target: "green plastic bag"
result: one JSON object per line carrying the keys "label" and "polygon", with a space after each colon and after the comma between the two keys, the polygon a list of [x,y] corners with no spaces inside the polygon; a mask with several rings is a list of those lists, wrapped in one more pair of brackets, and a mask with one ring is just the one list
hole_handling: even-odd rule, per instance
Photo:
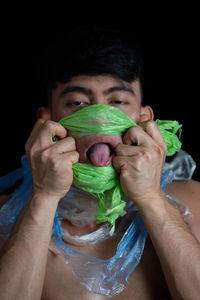
{"label": "green plastic bag", "polygon": [[[110,233],[112,235],[115,229],[115,222],[118,217],[126,214],[124,208],[126,203],[121,199],[124,194],[121,187],[119,175],[111,164],[105,167],[97,167],[91,164],[76,163],[72,165],[73,171],[73,184],[78,187],[90,193],[98,198],[98,211],[96,215],[96,223],[108,222],[112,225]],[[129,116],[119,109],[110,105],[100,104],[96,104],[84,108],[60,120],[59,123],[65,127],[68,131],[68,135],[77,138],[86,135],[96,134],[117,135],[124,135],[129,128],[133,126],[138,126]],[[174,155],[181,147],[181,143],[179,140],[181,133],[181,125],[176,121],[169,121],[155,120],[167,145],[167,156]],[[176,136],[177,132],[179,132],[179,138]]]}
{"label": "green plastic bag", "polygon": [[[68,131],[68,135],[73,137],[78,138],[85,135],[97,134],[118,135],[123,135],[130,127],[135,126],[139,126],[125,113],[121,110],[113,106],[102,104],[95,104],[97,105],[92,105],[79,110],[76,112],[60,120],[59,123],[63,125]],[[174,154],[181,149],[181,143],[176,135],[179,130],[179,138],[181,134],[181,125],[176,121],[164,120],[166,121],[159,120],[155,120],[167,145],[167,151],[166,155],[169,156]]]}

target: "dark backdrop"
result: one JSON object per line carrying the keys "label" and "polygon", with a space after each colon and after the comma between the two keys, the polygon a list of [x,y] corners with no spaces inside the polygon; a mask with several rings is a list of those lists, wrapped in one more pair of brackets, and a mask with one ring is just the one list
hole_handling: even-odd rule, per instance
{"label": "dark backdrop", "polygon": [[[109,22],[105,25],[105,22],[93,23],[113,28],[122,28],[127,31],[130,35],[136,36],[141,46],[143,54],[145,66],[145,74],[144,97],[145,102],[153,107],[155,114],[155,118],[163,119],[178,120],[183,126],[183,133],[182,137],[183,149],[190,153],[198,166],[193,178],[200,181],[200,175],[199,168],[200,164],[199,145],[199,96],[198,85],[199,71],[197,66],[198,56],[198,45],[197,26],[186,19],[180,20],[175,18],[173,24],[169,18],[162,22],[162,18],[157,22],[152,22],[152,17],[139,23],[130,21],[126,23],[122,22]],[[59,32],[62,32],[62,39],[67,35],[67,31],[73,26],[69,21],[65,22],[65,26],[57,26],[52,21],[47,24],[37,25],[36,20],[34,24],[27,29],[25,24],[18,29],[15,25],[2,37],[1,74],[1,153],[0,176],[1,176],[20,166],[20,158],[24,153],[24,144],[33,126],[36,119],[36,113],[37,107],[44,103],[45,93],[34,66],[33,58],[40,54]]]}

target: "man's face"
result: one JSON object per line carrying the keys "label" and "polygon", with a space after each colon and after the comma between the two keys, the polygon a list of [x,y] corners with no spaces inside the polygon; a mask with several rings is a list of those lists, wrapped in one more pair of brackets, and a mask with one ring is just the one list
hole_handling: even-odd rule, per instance
{"label": "man's face", "polygon": [[[58,121],[62,118],[75,112],[76,111],[89,105],[98,104],[105,104],[117,107],[123,111],[133,119],[136,123],[153,118],[153,113],[150,107],[141,107],[141,93],[139,81],[137,80],[131,83],[120,80],[108,75],[100,76],[90,76],[82,75],[74,77],[67,83],[58,83],[56,88],[52,92],[52,106],[50,114],[50,118],[54,121]],[[96,135],[84,136],[76,140],[77,150],[80,155],[80,162],[85,163],[91,163],[91,162],[88,156],[88,151],[94,144],[98,144],[104,145],[109,144],[110,148],[114,149],[118,143],[122,143],[122,137],[115,135],[110,136],[106,135],[94,134]],[[107,156],[107,161],[104,156],[101,162],[93,163],[99,166],[103,166],[108,165],[111,161],[113,156],[111,154]]]}
{"label": "man's face", "polygon": [[61,83],[57,84],[57,88],[52,91],[52,109],[51,116],[52,120],[57,121],[66,116],[69,115],[78,110],[89,105],[96,104],[105,104],[114,106],[119,108],[131,117],[136,123],[140,121],[141,107],[141,96],[140,85],[138,80],[131,83],[116,79],[111,76],[85,76],[77,76],[73,78],[67,83]]}

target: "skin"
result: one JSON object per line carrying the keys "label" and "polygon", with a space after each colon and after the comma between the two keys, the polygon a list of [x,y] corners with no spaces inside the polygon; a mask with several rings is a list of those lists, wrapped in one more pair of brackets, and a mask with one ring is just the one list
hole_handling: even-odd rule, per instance
{"label": "skin", "polygon": [[[48,246],[51,238],[51,229],[56,208],[59,201],[68,191],[72,183],[72,164],[79,161],[86,162],[85,151],[89,142],[98,138],[97,135],[85,137],[85,143],[67,136],[67,132],[57,121],[79,109],[88,105],[99,103],[114,105],[121,109],[142,126],[144,130],[136,127],[130,128],[122,139],[115,136],[115,155],[113,159],[113,165],[119,173],[121,185],[124,192],[137,206],[147,227],[149,234],[158,257],[169,289],[173,299],[198,299],[200,282],[200,246],[198,240],[199,229],[193,231],[188,220],[188,226],[183,220],[180,214],[168,201],[160,186],[160,179],[165,159],[166,145],[156,124],[153,120],[153,110],[148,106],[142,107],[140,86],[138,81],[128,83],[120,81],[110,76],[77,76],[65,84],[58,84],[56,89],[52,91],[52,109],[43,107],[38,109],[38,120],[26,144],[26,152],[32,172],[34,185],[32,195],[19,219],[12,236],[3,249],[0,261],[0,291],[1,299],[15,299],[16,295],[21,299],[41,299],[47,261]],[[199,204],[198,200],[199,190],[199,183],[191,183],[189,188],[185,183],[178,188],[173,185],[169,188],[176,194],[180,193],[180,199],[194,199],[195,206],[194,213],[195,224],[199,223]],[[109,89],[117,86],[126,86],[126,91]],[[88,91],[78,90],[72,92],[72,86],[80,86]],[[56,135],[61,139],[57,142],[52,142],[52,137]],[[78,228],[73,227],[73,232],[78,234]],[[62,93],[67,89],[71,89],[70,93]],[[13,283],[8,280],[12,273]],[[92,228],[85,228],[84,234]],[[11,272],[11,267],[17,270]],[[38,239],[38,232],[42,233]],[[193,204],[190,209],[193,213]]]}
{"label": "skin", "polygon": [[[134,81],[132,84],[115,79],[110,76],[97,76],[93,77],[87,76],[77,76],[66,84],[58,84],[56,90],[52,90],[52,109],[43,107],[38,110],[38,117],[43,119],[38,121],[39,125],[37,126],[50,126],[49,119],[57,122],[62,118],[88,105],[100,103],[116,106],[122,110],[145,129],[149,130],[151,134],[153,130],[152,125],[157,129],[153,136],[158,140],[159,147],[162,148],[164,153],[166,149],[165,143],[157,127],[157,126],[145,122],[153,119],[153,111],[149,106],[141,107],[141,94],[139,81]],[[133,142],[137,143],[137,139],[132,141],[130,137],[139,134],[149,138],[142,129],[131,128],[124,137],[123,139],[119,136],[106,136],[112,139],[115,144],[115,158],[113,159],[114,167],[119,171],[123,163],[119,156],[123,156],[127,150],[132,151],[131,156],[135,156],[134,160],[137,160],[138,152],[138,147],[129,146]],[[77,150],[80,158],[79,162],[88,162],[87,157],[83,154],[92,140],[94,140],[100,135],[92,135],[79,138],[76,141],[69,137],[63,138],[60,144],[62,144],[65,150],[68,143],[72,144],[74,140],[74,148],[69,148],[69,151]],[[63,94],[64,90],[75,86],[83,87],[88,92],[72,92]],[[107,92],[114,87],[122,87],[125,86],[132,90],[132,92],[124,91],[119,91]],[[29,140],[27,143],[26,150],[28,154],[33,143]],[[62,132],[66,135],[62,126],[56,123],[57,128],[61,128]],[[51,150],[47,150],[47,157],[49,157]],[[165,154],[163,154],[162,163],[165,158]],[[51,142],[52,145],[50,149],[56,146]],[[122,146],[122,143],[129,145],[127,146]],[[35,132],[38,132],[38,128],[36,128]],[[122,177],[122,185],[123,183],[123,175]]]}
{"label": "skin", "polygon": [[[109,76],[97,76],[93,77],[89,76],[77,76],[69,82],[65,84],[57,84],[56,89],[52,91],[51,99],[52,98],[51,108],[42,107],[38,109],[37,116],[42,119],[40,122],[51,120],[57,122],[62,118],[88,105],[97,104],[101,103],[102,104],[112,105],[121,109],[132,118],[135,122],[139,124],[145,129],[145,121],[153,120],[153,111],[150,106],[141,107],[141,95],[140,84],[138,80],[131,83],[131,84]],[[125,147],[120,148],[119,144],[133,144],[129,137],[135,129],[133,128],[128,131],[123,140],[121,136],[109,135],[104,136],[98,134],[94,135],[84,136],[74,140],[75,146],[79,156],[79,162],[84,163],[90,163],[87,157],[86,152],[90,144],[97,142],[102,142],[111,141],[115,149],[113,163],[114,167],[120,172],[120,165],[124,162],[120,159],[121,151],[125,152]],[[92,226],[92,229],[100,227],[95,222],[90,226],[86,226],[84,232],[88,233]],[[66,221],[62,223],[64,227],[71,231],[73,227]],[[162,142],[165,151],[165,143],[158,129],[157,132]],[[138,147],[129,146],[128,149],[132,150],[132,156],[134,148],[138,154]],[[80,233],[80,228],[75,228],[72,230]],[[121,183],[128,181],[124,181],[123,176],[121,176]],[[37,169],[41,175],[42,174],[38,165]],[[137,162],[137,154],[133,157]],[[30,143],[28,142],[26,147],[30,147]],[[69,143],[69,137],[65,139]],[[46,156],[50,157],[49,151]],[[124,186],[124,191],[128,189]],[[65,149],[66,149],[66,145],[63,144]],[[143,130],[139,131],[143,134]],[[56,157],[55,161],[59,161]],[[142,186],[140,190],[144,190]],[[27,148],[27,153],[30,151]],[[81,232],[83,232],[83,228],[82,227]]]}

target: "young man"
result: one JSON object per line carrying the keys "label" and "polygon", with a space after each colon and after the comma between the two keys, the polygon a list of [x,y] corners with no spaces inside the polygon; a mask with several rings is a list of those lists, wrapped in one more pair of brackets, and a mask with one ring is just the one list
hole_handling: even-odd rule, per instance
{"label": "young man", "polygon": [[[37,113],[38,119],[26,144],[26,153],[33,177],[33,191],[8,241],[1,240],[2,248],[0,260],[0,299],[7,299],[86,299],[106,299],[101,295],[95,295],[82,286],[62,257],[47,250],[50,244],[53,248],[51,233],[55,212],[61,198],[69,193],[73,179],[72,164],[79,162],[93,164],[99,167],[107,165],[111,159],[114,167],[120,175],[120,182],[124,193],[137,207],[147,228],[149,235],[140,264],[130,276],[128,285],[115,299],[198,299],[200,292],[200,204],[199,198],[200,184],[194,181],[174,182],[168,185],[167,190],[187,205],[193,216],[187,218],[187,224],[177,208],[170,204],[160,185],[166,152],[166,144],[155,122],[152,107],[142,105],[142,69],[140,56],[134,47],[110,31],[99,30],[77,31],[67,38],[67,48],[59,48],[58,54],[50,57],[51,67],[48,71],[48,88],[49,102],[48,107],[40,107]],[[85,106],[101,103],[120,108],[144,129],[132,127],[122,136],[92,134],[76,138],[69,137],[65,128],[57,122]],[[115,254],[117,245],[122,235],[99,242],[84,245],[69,243],[70,248],[103,259],[107,259]],[[91,218],[91,222],[78,225],[66,218],[62,223],[62,227],[72,236],[80,236],[91,233],[98,229],[103,224],[98,224]],[[112,146],[114,156],[110,155],[108,144]],[[56,142],[51,141],[54,136],[60,139]],[[5,196],[1,198],[2,204],[7,200]],[[94,145],[92,151],[88,151]]]}

